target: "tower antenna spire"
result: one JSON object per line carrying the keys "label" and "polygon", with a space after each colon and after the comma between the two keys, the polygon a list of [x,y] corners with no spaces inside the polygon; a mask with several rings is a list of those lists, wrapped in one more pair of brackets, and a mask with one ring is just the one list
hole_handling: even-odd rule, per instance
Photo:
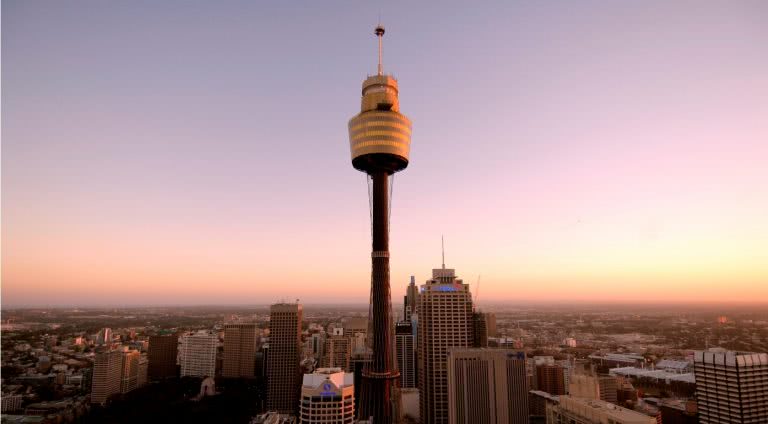
{"label": "tower antenna spire", "polygon": [[445,236],[441,235],[441,239],[442,255],[442,268],[444,271],[445,267],[445,261],[444,256],[445,258],[444,251],[444,237]]}
{"label": "tower antenna spire", "polygon": [[382,52],[382,42],[385,31],[384,27],[379,23],[375,29],[375,33],[378,38],[378,74],[379,76],[383,75]]}

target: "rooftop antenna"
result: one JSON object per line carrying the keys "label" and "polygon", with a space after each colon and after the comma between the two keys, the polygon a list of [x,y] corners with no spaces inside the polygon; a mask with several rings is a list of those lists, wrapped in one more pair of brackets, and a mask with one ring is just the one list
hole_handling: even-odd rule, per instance
{"label": "rooftop antenna", "polygon": [[381,76],[383,75],[382,52],[382,42],[383,36],[385,32],[385,28],[379,23],[375,29],[375,33],[378,38],[378,75]]}
{"label": "rooftop antenna", "polygon": [[445,236],[441,235],[442,257],[442,267],[443,271],[445,269],[444,248],[444,237]]}

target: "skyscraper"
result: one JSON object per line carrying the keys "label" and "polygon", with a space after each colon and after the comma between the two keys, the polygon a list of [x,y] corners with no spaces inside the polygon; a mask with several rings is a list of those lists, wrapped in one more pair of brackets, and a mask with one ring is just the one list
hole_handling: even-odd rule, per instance
{"label": "skyscraper", "polygon": [[253,323],[236,323],[225,325],[224,330],[223,362],[222,371],[222,377],[229,378],[250,378],[255,376],[255,366],[257,342],[257,326]]}
{"label": "skyscraper", "polygon": [[294,414],[299,406],[299,395],[301,387],[301,372],[300,368],[301,352],[301,336],[303,307],[296,303],[279,303],[271,306],[270,311],[270,320],[269,353],[267,357],[268,392],[267,406],[268,410],[284,414]]}
{"label": "skyscraper", "polygon": [[362,379],[361,398],[358,417],[365,419],[372,417],[375,424],[390,424],[399,412],[399,398],[394,391],[398,374],[393,354],[392,334],[393,328],[389,275],[389,217],[390,177],[407,167],[410,147],[411,121],[399,112],[398,87],[396,79],[383,73],[382,58],[382,38],[385,32],[381,25],[374,30],[379,42],[379,61],[377,75],[368,77],[363,83],[362,90],[361,112],[350,120],[348,124],[352,163],[355,169],[365,172],[370,178],[370,196],[372,227],[372,271],[370,309],[372,360],[363,372]]}
{"label": "skyscraper", "polygon": [[301,390],[301,398],[299,419],[301,424],[329,423],[350,424],[354,423],[354,398],[353,375],[345,372],[339,368],[320,368],[313,373],[304,375]]}
{"label": "skyscraper", "polygon": [[720,423],[726,424],[737,423],[764,423],[768,417],[768,353],[757,353],[712,350],[708,351],[696,351],[694,357],[694,370],[699,417],[699,422],[703,424]]}
{"label": "skyscraper", "polygon": [[412,323],[409,321],[401,321],[396,324],[395,333],[396,356],[397,360],[398,368],[401,374],[400,379],[400,388],[412,388],[416,387],[416,349]]}
{"label": "skyscraper", "polygon": [[454,424],[528,424],[528,388],[524,353],[505,349],[457,348],[449,350],[448,361],[449,423]]}
{"label": "skyscraper", "polygon": [[174,377],[178,376],[177,364],[178,342],[178,336],[174,334],[172,335],[158,335],[149,337],[147,357],[148,361],[148,378],[152,380]]}
{"label": "skyscraper", "polygon": [[99,353],[95,355],[92,375],[91,404],[105,404],[109,397],[120,392],[121,387],[122,365],[122,352],[118,351],[106,351],[108,352]]}
{"label": "skyscraper", "polygon": [[473,312],[473,346],[480,348],[484,347],[488,347],[488,337],[486,317],[484,313],[480,312]]}
{"label": "skyscraper", "polygon": [[125,349],[122,353],[121,380],[120,393],[127,393],[135,389],[139,386],[139,362],[141,355],[139,351],[135,350],[129,350]]}
{"label": "skyscraper", "polygon": [[182,335],[181,342],[179,359],[181,367],[181,376],[211,377],[215,377],[216,365],[216,357],[218,341],[218,335],[212,332],[202,330],[197,332]]}
{"label": "skyscraper", "polygon": [[440,424],[449,422],[448,399],[448,384],[447,367],[448,351],[452,348],[466,348],[472,346],[474,338],[472,323],[472,301],[469,286],[455,276],[455,269],[446,269],[444,263],[441,269],[433,269],[433,278],[422,285],[419,299],[418,314],[419,335],[418,340],[418,383],[420,394],[421,424]]}
{"label": "skyscraper", "polygon": [[351,351],[351,340],[349,337],[341,336],[330,336],[326,338],[323,358],[321,362],[323,368],[339,368],[347,372],[351,371],[350,365]]}
{"label": "skyscraper", "polygon": [[406,290],[406,294],[404,297],[404,321],[411,321],[411,316],[417,312],[418,298],[419,294],[418,292],[418,288],[415,283],[415,276],[410,276],[410,283]]}

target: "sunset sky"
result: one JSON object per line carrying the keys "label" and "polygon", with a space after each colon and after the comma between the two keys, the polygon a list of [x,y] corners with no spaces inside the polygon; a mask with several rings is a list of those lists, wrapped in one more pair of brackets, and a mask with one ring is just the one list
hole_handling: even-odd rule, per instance
{"label": "sunset sky", "polygon": [[380,17],[385,26],[384,69],[399,79],[401,111],[414,121],[410,167],[395,177],[390,250],[393,303],[399,309],[410,274],[421,284],[440,263],[440,236],[446,235],[446,264],[473,286],[481,274],[480,302],[693,301],[768,301],[768,1],[582,1],[512,2],[357,2],[115,1],[2,1],[2,305],[265,304],[298,297],[304,303],[367,302],[370,285],[370,233],[366,177],[351,167],[346,121],[359,111],[361,82],[376,70],[376,40],[372,30]]}

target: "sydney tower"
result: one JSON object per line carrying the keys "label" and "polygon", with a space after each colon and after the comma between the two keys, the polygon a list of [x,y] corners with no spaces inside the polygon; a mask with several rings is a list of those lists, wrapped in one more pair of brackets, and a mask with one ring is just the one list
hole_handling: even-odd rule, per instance
{"label": "sydney tower", "polygon": [[379,44],[379,59],[377,75],[370,76],[363,82],[362,91],[361,112],[350,120],[348,124],[352,162],[354,168],[367,174],[372,187],[369,191],[372,223],[372,264],[371,295],[369,313],[369,345],[372,350],[372,359],[362,372],[360,403],[358,407],[358,419],[372,419],[374,424],[387,424],[399,422],[399,393],[397,389],[399,374],[393,355],[393,325],[390,294],[389,261],[389,247],[390,177],[407,167],[410,147],[411,121],[399,112],[398,85],[395,78],[382,72],[382,40],[385,30],[380,24],[375,30]]}

